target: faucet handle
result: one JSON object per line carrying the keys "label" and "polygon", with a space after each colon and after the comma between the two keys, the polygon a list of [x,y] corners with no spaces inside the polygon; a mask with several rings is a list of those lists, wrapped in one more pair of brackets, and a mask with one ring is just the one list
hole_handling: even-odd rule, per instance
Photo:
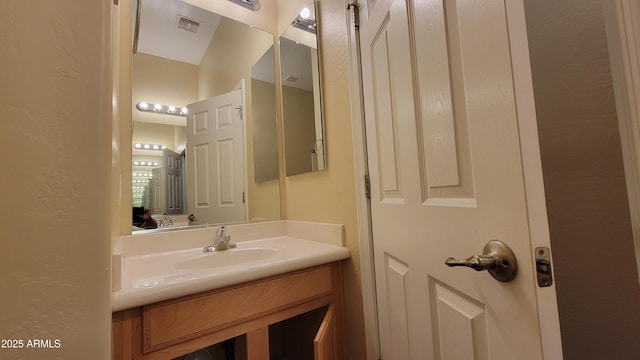
{"label": "faucet handle", "polygon": [[226,230],[225,226],[221,226],[217,229],[216,236],[218,238],[227,236],[226,234]]}

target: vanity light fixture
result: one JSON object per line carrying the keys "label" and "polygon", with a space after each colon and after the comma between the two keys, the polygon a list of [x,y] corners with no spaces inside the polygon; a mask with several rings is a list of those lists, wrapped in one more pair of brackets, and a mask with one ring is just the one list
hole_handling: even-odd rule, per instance
{"label": "vanity light fixture", "polygon": [[164,145],[154,144],[149,144],[135,143],[133,146],[134,149],[147,150],[163,150],[167,148],[168,147]]}
{"label": "vanity light fixture", "polygon": [[260,9],[260,0],[228,0],[236,4],[251,10],[256,11]]}
{"label": "vanity light fixture", "polygon": [[150,173],[132,173],[132,176],[135,177],[144,177],[151,178],[152,176],[152,174]]}
{"label": "vanity light fixture", "polygon": [[292,23],[293,27],[309,32],[315,35],[316,33],[317,25],[316,20],[310,17],[310,11],[308,8],[304,8]]}
{"label": "vanity light fixture", "polygon": [[168,115],[181,116],[185,117],[187,115],[188,111],[186,107],[183,107],[178,110],[175,106],[169,105],[155,104],[151,104],[144,102],[140,102],[136,104],[136,108],[140,111]]}
{"label": "vanity light fixture", "polygon": [[158,162],[146,161],[134,161],[132,162],[133,166],[158,166]]}

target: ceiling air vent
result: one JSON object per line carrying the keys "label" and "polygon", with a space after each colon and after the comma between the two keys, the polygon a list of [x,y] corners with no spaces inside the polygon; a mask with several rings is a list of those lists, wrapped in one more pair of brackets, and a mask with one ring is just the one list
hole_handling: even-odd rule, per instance
{"label": "ceiling air vent", "polygon": [[196,33],[200,24],[198,21],[191,19],[179,14],[177,17],[177,27],[184,30],[192,32],[192,33]]}
{"label": "ceiling air vent", "polygon": [[289,75],[283,79],[285,80],[283,81],[294,83],[300,80],[300,78],[293,75]]}

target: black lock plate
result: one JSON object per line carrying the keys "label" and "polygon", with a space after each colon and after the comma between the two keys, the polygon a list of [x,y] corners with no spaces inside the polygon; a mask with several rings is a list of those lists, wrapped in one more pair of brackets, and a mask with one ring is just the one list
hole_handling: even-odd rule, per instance
{"label": "black lock plate", "polygon": [[535,253],[536,273],[538,285],[540,287],[547,287],[551,286],[553,282],[551,261],[550,260],[550,253],[548,247],[539,247],[535,249]]}

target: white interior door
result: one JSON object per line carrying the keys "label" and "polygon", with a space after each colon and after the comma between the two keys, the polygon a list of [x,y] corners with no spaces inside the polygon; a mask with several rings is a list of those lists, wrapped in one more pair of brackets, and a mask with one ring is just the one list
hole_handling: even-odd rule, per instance
{"label": "white interior door", "polygon": [[182,214],[184,211],[184,178],[183,174],[184,168],[184,158],[179,154],[167,149],[163,149],[163,164],[165,191],[165,206],[164,206],[166,214]]}
{"label": "white interior door", "polygon": [[187,213],[194,214],[197,220],[192,224],[213,224],[242,222],[246,221],[246,209],[244,201],[245,183],[244,144],[244,125],[242,121],[242,89],[234,91],[188,105],[187,128]]}
{"label": "white interior door", "polygon": [[[525,183],[514,83],[507,14],[504,0],[371,0],[361,5],[360,29],[367,144],[371,183],[371,212],[381,355],[384,360],[419,359],[540,359],[549,352],[543,349],[537,292],[548,291],[555,297],[554,287],[537,288],[531,237],[532,232],[527,197],[532,195]],[[452,257],[463,259],[481,253],[486,243],[495,239],[505,242],[513,251],[517,259],[518,273],[512,282],[499,282],[485,271],[445,266],[445,259]],[[552,358],[561,359],[559,349]],[[549,322],[557,324],[557,315]]]}

